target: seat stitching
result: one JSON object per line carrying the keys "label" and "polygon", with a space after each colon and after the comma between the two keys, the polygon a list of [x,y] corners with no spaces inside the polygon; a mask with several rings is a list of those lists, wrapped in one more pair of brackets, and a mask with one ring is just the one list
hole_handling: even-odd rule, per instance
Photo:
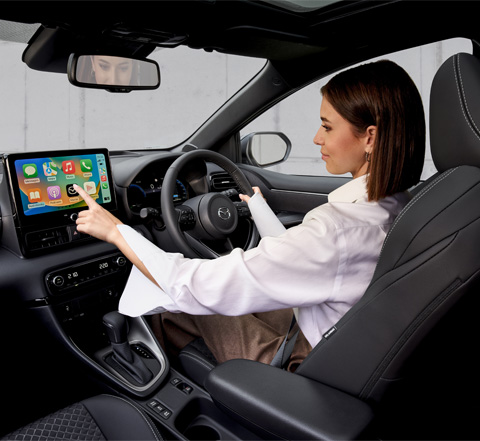
{"label": "seat stitching", "polygon": [[153,428],[150,422],[139,408],[129,401],[119,397],[113,395],[105,394],[107,396],[118,399],[126,403],[135,409],[137,412],[144,420],[150,429],[156,440],[160,441],[164,438],[159,438],[157,435],[157,431]]}
{"label": "seat stitching", "polygon": [[416,202],[435,186],[440,182],[446,178],[451,174],[459,168],[455,167],[456,168],[452,169],[440,176],[422,190],[420,192],[407,206],[397,217],[392,227],[389,231],[383,245],[382,250],[384,249],[387,241],[398,223],[401,219],[410,209]]}
{"label": "seat stitching", "polygon": [[[462,113],[467,123],[472,131],[476,137],[480,140],[478,133],[480,131],[476,125],[474,119],[471,114],[468,107],[465,91],[464,89],[462,75],[461,76],[460,58],[458,54],[453,58],[454,68],[455,82],[456,84],[462,111]],[[457,69],[455,69],[455,61],[456,63]],[[458,75],[456,74],[458,69]]]}

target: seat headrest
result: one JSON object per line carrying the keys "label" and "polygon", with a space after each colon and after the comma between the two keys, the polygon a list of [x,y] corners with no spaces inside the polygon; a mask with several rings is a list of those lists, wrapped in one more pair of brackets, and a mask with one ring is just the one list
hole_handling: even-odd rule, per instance
{"label": "seat headrest", "polygon": [[439,172],[461,165],[471,165],[480,167],[480,60],[472,55],[465,53],[459,53],[446,60],[436,74],[432,84],[430,100],[430,141],[433,161]]}

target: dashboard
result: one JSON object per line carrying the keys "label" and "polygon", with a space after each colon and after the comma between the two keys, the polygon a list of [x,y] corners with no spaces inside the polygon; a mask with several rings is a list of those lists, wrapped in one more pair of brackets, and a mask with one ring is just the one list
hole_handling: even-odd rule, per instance
{"label": "dashboard", "polygon": [[[4,246],[9,246],[18,255],[31,257],[69,248],[93,240],[90,236],[79,234],[76,230],[76,219],[78,212],[88,207],[73,189],[74,183],[83,187],[95,200],[122,220],[132,225],[147,225],[149,229],[153,228],[148,217],[141,212],[149,209],[161,216],[161,197],[165,174],[180,154],[167,152],[158,152],[143,154],[128,152],[121,154],[111,153],[106,149],[85,149],[76,151],[48,151],[31,153],[3,155],[2,164],[6,178],[2,186],[2,213],[5,226],[12,234],[7,234],[9,240],[2,240]],[[174,206],[180,206],[190,199],[209,192],[221,192],[236,187],[230,176],[216,165],[194,160],[178,172],[172,197]],[[154,240],[160,247],[164,239],[167,251],[177,251],[169,248],[167,237]]]}

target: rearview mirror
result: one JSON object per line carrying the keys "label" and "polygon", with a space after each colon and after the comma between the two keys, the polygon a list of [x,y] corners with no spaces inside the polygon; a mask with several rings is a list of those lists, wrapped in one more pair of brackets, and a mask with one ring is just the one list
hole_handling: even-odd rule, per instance
{"label": "rearview mirror", "polygon": [[158,88],[160,84],[160,73],[158,64],[154,60],[138,59],[106,55],[82,55],[72,54],[69,59],[67,69],[69,82],[76,86],[91,88],[98,88],[105,89],[112,92],[129,92],[132,90],[145,90]]}

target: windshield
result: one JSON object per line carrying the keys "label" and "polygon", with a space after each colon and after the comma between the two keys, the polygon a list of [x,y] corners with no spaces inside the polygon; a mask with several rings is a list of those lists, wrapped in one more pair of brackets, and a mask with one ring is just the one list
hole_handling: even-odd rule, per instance
{"label": "windshield", "polygon": [[0,110],[0,140],[3,152],[15,152],[106,147],[110,150],[161,149],[172,147],[183,142],[227,100],[232,96],[264,66],[265,60],[248,58],[190,49],[182,46],[174,49],[158,49],[149,56],[160,64],[161,84],[159,89],[151,91],[136,91],[126,94],[116,94],[101,90],[77,88],[69,83],[66,74],[33,71],[21,61],[26,44],[0,40],[0,54],[3,64],[0,74],[0,95],[4,104]]}

